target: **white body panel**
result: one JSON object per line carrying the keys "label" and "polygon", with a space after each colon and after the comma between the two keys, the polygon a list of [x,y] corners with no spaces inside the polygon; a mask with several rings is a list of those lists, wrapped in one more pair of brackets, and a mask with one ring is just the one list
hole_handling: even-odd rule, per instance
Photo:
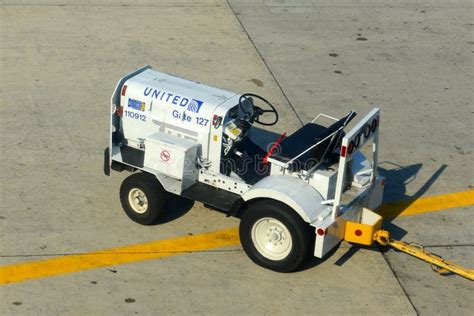
{"label": "white body panel", "polygon": [[183,190],[195,183],[198,177],[196,168],[197,152],[199,145],[188,140],[160,132],[157,132],[145,138],[145,150],[144,165],[147,167],[182,181],[182,188]]}
{"label": "white body panel", "polygon": [[318,258],[323,258],[325,254],[326,254],[339,244],[344,238],[345,228],[345,221],[342,217],[338,217],[335,221],[330,217],[328,217],[325,222],[321,223],[320,226],[315,229],[322,228],[325,230],[326,234],[323,236],[316,234],[315,244],[314,251],[314,256]]}
{"label": "white body panel", "polygon": [[267,198],[279,201],[287,205],[297,212],[303,219],[305,221],[309,223],[314,223],[323,210],[329,208],[321,204],[323,198],[315,189],[305,182],[294,177],[283,175],[276,175],[274,176],[269,176],[258,182],[242,195],[243,201],[248,201],[257,198]]}
{"label": "white body panel", "polygon": [[[119,129],[123,134],[125,145],[134,148],[144,151],[145,155],[143,168],[129,163],[123,160],[120,146],[110,141],[110,165],[112,160],[131,166],[156,175],[166,190],[175,194],[179,194],[193,183],[199,181],[196,157],[209,162],[208,171],[216,177],[228,178],[220,174],[220,162],[222,143],[223,122],[213,127],[212,123],[215,116],[223,120],[229,110],[237,105],[240,95],[220,89],[211,87],[195,82],[152,70],[150,66],[145,66],[136,70],[120,79],[111,98],[111,123],[112,131]],[[173,156],[174,164],[162,162],[159,155],[164,150],[176,152]],[[120,105],[124,111],[119,121],[114,113]],[[250,187],[244,183],[239,183],[239,192]],[[232,191],[236,191],[232,185]]]}
{"label": "white body panel", "polygon": [[309,179],[309,184],[315,188],[323,197],[326,200],[334,198],[334,190],[337,178],[337,170],[316,170]]}
{"label": "white body panel", "polygon": [[208,158],[209,137],[213,116],[218,106],[232,98],[235,93],[203,85],[197,82],[183,79],[153,70],[148,69],[123,82],[126,89],[121,98],[121,102],[124,112],[122,120],[124,135],[130,145],[139,144],[141,138],[158,131],[179,137],[200,144],[203,157]]}
{"label": "white body panel", "polygon": [[[121,105],[120,103],[121,99],[120,94],[122,87],[125,81],[142,72],[148,69],[152,69],[150,65],[146,65],[140,68],[139,68],[125,76],[120,79],[115,87],[114,92],[111,98],[111,107],[110,122],[111,132],[114,132],[114,126],[116,122],[113,122],[119,120],[115,114],[117,107]],[[118,147],[113,145],[112,138],[112,133],[109,133],[109,167],[111,164],[113,156],[118,157],[120,156],[120,152]],[[121,157],[119,159],[121,162]]]}
{"label": "white body panel", "polygon": [[231,192],[237,194],[241,195],[248,191],[251,186],[240,180],[230,177],[224,175],[219,173],[215,173],[210,171],[201,169],[199,172],[199,181],[206,184],[210,185],[216,188]]}
{"label": "white body panel", "polygon": [[371,210],[375,210],[382,204],[384,188],[385,180],[386,179],[382,176],[378,175],[375,182],[374,186],[373,186],[368,194],[367,201],[366,199],[365,207]]}

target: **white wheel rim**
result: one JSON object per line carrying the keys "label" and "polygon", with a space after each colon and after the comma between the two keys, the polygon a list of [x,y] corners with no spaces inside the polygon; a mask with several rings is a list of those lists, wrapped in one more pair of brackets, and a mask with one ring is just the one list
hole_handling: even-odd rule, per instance
{"label": "white wheel rim", "polygon": [[256,221],[252,227],[251,234],[252,241],[257,251],[266,258],[272,260],[281,260],[287,257],[291,251],[292,247],[292,240],[291,235],[287,227],[277,219],[269,217],[265,217]]}
{"label": "white wheel rim", "polygon": [[137,213],[142,214],[146,212],[148,207],[148,201],[146,197],[146,196],[142,190],[137,188],[134,188],[129,191],[128,198],[129,203],[133,211]]}

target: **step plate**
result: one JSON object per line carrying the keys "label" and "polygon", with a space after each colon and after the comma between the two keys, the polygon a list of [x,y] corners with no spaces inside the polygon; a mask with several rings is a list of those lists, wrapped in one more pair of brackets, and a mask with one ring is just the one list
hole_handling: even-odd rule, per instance
{"label": "step plate", "polygon": [[182,196],[189,199],[201,202],[205,204],[225,212],[230,212],[234,204],[240,197],[240,195],[236,194],[210,186],[206,184],[200,183],[196,183],[181,193]]}

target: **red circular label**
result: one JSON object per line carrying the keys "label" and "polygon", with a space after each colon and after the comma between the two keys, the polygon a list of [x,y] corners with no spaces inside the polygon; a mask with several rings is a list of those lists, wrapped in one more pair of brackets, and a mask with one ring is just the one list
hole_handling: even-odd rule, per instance
{"label": "red circular label", "polygon": [[160,154],[160,157],[162,161],[167,162],[169,161],[171,157],[170,152],[166,150],[162,150]]}

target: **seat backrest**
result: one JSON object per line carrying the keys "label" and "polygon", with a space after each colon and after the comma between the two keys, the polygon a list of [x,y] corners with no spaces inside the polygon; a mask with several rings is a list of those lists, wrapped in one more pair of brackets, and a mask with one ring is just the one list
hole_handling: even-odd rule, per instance
{"label": "seat backrest", "polygon": [[317,146],[317,150],[315,150],[313,158],[318,162],[323,160],[330,154],[331,154],[341,141],[344,134],[343,130],[352,119],[356,116],[356,112],[350,111],[347,115],[342,118],[328,127],[319,137],[315,139],[315,142],[318,142],[325,138],[334,133],[334,135],[328,138],[323,142]]}
{"label": "seat backrest", "polygon": [[[293,161],[291,169],[296,170],[304,169],[307,170],[323,161],[327,155],[333,152],[342,139],[343,133],[343,128],[355,117],[356,113],[352,111],[345,116],[327,128],[323,126],[312,123],[307,124],[285,139],[281,142],[280,151],[272,153],[271,157],[283,162],[287,162],[322,140],[327,137],[328,138],[321,143]],[[330,138],[328,136],[334,133]]]}

